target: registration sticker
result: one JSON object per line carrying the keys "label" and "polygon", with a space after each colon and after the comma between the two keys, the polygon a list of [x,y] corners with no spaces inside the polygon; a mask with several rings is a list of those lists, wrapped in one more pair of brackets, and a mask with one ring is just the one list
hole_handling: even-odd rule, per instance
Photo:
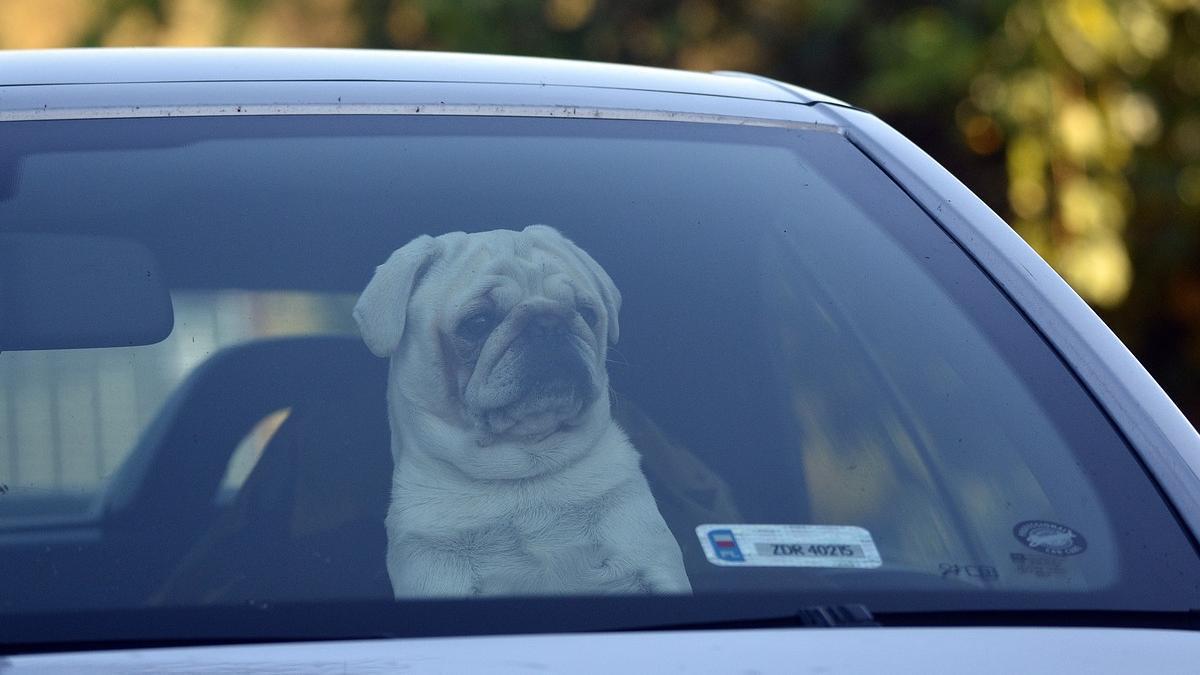
{"label": "registration sticker", "polygon": [[875,568],[883,564],[869,532],[864,528],[852,526],[807,525],[731,524],[705,524],[697,527],[696,531],[708,560],[715,565],[734,567],[809,567],[832,568]]}

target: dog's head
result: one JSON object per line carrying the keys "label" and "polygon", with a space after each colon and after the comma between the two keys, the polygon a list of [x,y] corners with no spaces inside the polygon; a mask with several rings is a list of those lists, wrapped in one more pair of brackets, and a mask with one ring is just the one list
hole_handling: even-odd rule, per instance
{"label": "dog's head", "polygon": [[546,473],[584,453],[608,421],[606,357],[608,346],[617,341],[620,295],[606,272],[588,254],[550,227],[535,225],[518,232],[507,230],[417,238],[395,252],[377,270],[355,306],[354,315],[366,344],[374,354],[392,358],[389,393],[393,425],[410,424],[404,431],[419,446],[476,478],[519,478]]}

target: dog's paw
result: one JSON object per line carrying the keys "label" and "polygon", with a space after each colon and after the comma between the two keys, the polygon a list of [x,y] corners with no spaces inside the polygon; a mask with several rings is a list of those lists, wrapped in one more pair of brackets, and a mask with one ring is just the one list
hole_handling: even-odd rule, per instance
{"label": "dog's paw", "polygon": [[672,569],[656,568],[652,567],[642,570],[639,574],[646,588],[646,593],[667,595],[674,594],[690,594],[692,590],[689,579],[681,569],[678,573]]}
{"label": "dog's paw", "polygon": [[653,584],[649,578],[638,566],[618,557],[605,557],[595,562],[593,566],[588,571],[588,583],[597,592],[609,594],[649,594],[654,592]]}

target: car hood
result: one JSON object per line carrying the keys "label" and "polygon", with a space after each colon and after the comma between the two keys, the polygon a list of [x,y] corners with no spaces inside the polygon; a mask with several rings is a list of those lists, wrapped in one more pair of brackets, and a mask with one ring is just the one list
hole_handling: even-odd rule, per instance
{"label": "car hood", "polygon": [[1200,634],[1175,630],[1094,628],[1020,628],[874,628],[653,632],[409,639],[173,648],[16,656],[0,662],[0,669],[9,674],[42,673],[338,672],[387,673],[410,669],[419,672],[477,672],[500,673],[538,671],[583,673],[646,672],[839,673],[862,672],[933,673],[1046,673],[1053,672],[1126,673],[1153,667],[1156,673],[1194,672],[1200,647]]}

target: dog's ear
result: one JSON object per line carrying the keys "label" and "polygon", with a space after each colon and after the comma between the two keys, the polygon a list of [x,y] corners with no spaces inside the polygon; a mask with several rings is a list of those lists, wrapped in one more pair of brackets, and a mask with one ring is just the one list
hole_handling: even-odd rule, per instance
{"label": "dog's ear", "polygon": [[428,235],[422,235],[392,253],[386,262],[376,268],[374,275],[358,299],[353,310],[353,316],[358,325],[360,333],[371,352],[380,357],[390,356],[398,347],[403,334],[409,300],[420,278],[434,260],[440,248],[438,240]]}
{"label": "dog's ear", "polygon": [[588,253],[550,226],[538,224],[526,227],[524,232],[542,233],[564,242],[564,246],[589,273],[598,287],[607,315],[607,338],[610,345],[615,345],[619,337],[619,312],[621,304],[621,295],[614,282],[608,274]]}

